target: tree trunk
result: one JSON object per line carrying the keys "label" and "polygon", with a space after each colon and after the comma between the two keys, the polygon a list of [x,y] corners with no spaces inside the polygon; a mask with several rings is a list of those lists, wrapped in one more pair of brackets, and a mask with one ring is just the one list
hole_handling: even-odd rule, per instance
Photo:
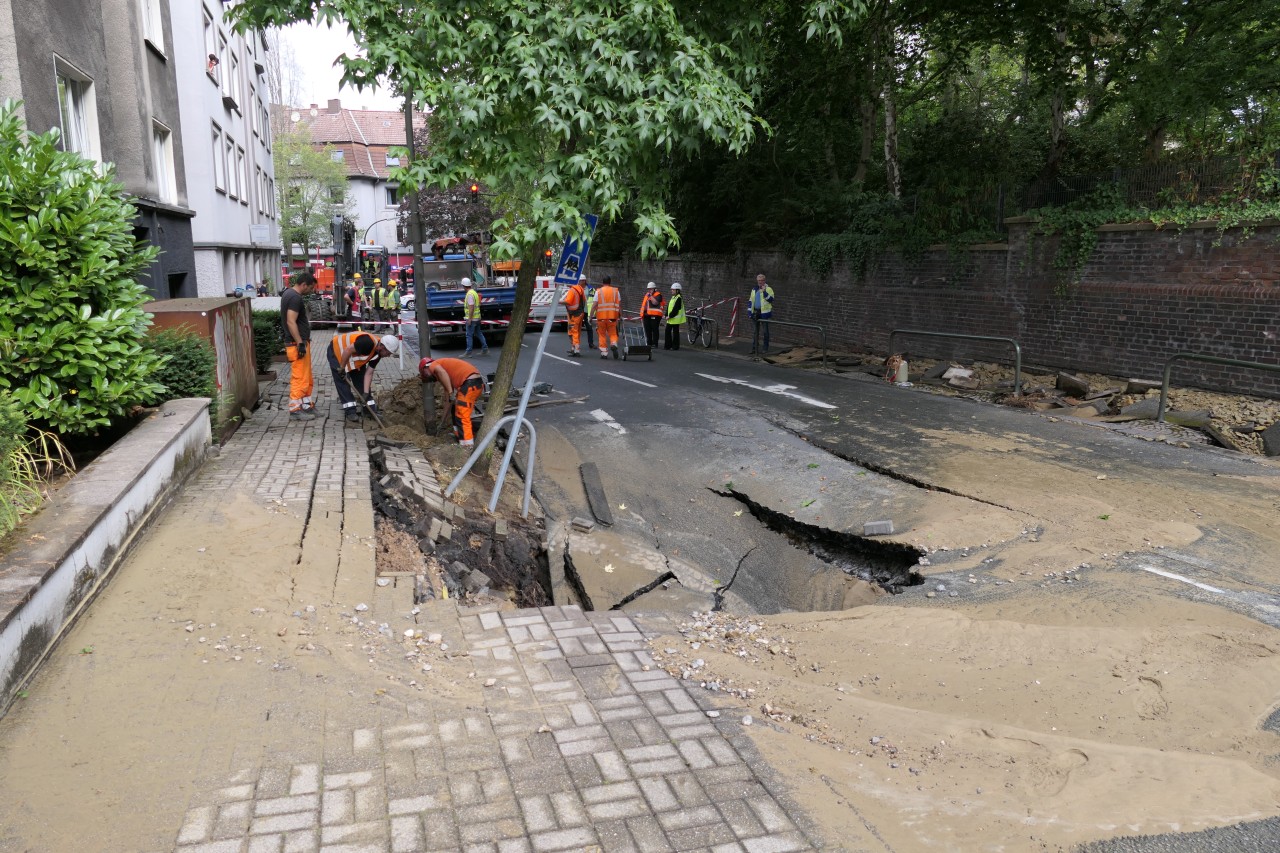
{"label": "tree trunk", "polygon": [[[519,359],[536,279],[538,266],[543,256],[544,246],[528,246],[522,255],[520,268],[518,272],[515,299],[496,374],[492,385],[484,419],[475,437],[478,447],[503,416],[503,409],[511,388]],[[496,443],[489,447],[480,463],[479,470],[487,470]],[[552,305],[546,322],[551,322],[556,306]]]}
{"label": "tree trunk", "polygon": [[898,147],[896,113],[896,108],[891,81],[886,81],[883,87],[885,134],[884,144],[885,164],[888,191],[896,198],[901,198],[901,181],[898,157]]}

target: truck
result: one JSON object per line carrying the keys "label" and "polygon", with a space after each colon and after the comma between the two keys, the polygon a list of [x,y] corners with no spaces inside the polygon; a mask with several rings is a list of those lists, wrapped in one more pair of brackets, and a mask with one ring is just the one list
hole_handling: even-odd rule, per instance
{"label": "truck", "polygon": [[511,315],[515,300],[516,287],[514,281],[505,277],[497,281],[492,278],[484,261],[469,253],[438,253],[422,258],[423,282],[416,282],[401,295],[401,308],[405,311],[416,311],[418,295],[425,291],[433,340],[465,334],[465,319],[463,301],[467,287],[474,282],[481,299],[481,317],[486,333],[503,333]]}

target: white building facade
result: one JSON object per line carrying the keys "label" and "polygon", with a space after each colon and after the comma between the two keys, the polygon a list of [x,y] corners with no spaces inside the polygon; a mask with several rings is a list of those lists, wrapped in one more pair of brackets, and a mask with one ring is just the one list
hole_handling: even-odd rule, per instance
{"label": "white building facade", "polygon": [[271,294],[280,292],[280,251],[266,73],[266,44],[260,33],[236,34],[222,19],[222,0],[171,0],[175,55],[183,58],[176,70],[180,95],[185,175],[189,206],[197,212],[192,228],[198,296],[221,296],[265,282]]}

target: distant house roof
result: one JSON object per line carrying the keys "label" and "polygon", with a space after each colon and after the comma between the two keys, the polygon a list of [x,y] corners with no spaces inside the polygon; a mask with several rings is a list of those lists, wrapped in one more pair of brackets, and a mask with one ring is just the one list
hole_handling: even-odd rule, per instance
{"label": "distant house roof", "polygon": [[[376,110],[354,110],[342,108],[338,99],[331,99],[325,108],[314,104],[305,108],[272,105],[272,109],[284,121],[285,127],[293,123],[293,114],[298,115],[297,125],[309,127],[313,144],[317,146],[330,145],[342,152],[348,178],[387,179],[390,168],[386,162],[386,154],[391,147],[404,146],[406,142],[404,113],[400,111]],[[420,130],[425,126],[426,114],[414,112],[414,131]]]}

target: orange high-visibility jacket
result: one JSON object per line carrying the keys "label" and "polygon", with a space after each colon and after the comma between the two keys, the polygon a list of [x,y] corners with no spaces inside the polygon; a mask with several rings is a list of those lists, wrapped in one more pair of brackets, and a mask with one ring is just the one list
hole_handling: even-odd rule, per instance
{"label": "orange high-visibility jacket", "polygon": [[382,336],[371,334],[367,332],[352,332],[350,333],[336,334],[333,338],[331,344],[335,358],[340,366],[346,371],[352,371],[360,369],[379,357],[375,354],[368,356],[358,356],[355,351],[355,343],[358,338],[365,336],[373,339],[375,347],[375,353]]}
{"label": "orange high-visibility jacket", "polygon": [[597,290],[595,305],[595,315],[597,319],[619,319],[621,311],[621,296],[617,287],[610,285],[605,285]]}
{"label": "orange high-visibility jacket", "polygon": [[661,293],[655,289],[646,293],[645,297],[642,299],[641,312],[641,317],[662,317],[665,312],[665,300]]}
{"label": "orange high-visibility jacket", "polygon": [[569,287],[561,301],[565,305],[570,316],[577,315],[583,313],[585,306],[585,295],[583,287],[579,284],[574,284]]}

